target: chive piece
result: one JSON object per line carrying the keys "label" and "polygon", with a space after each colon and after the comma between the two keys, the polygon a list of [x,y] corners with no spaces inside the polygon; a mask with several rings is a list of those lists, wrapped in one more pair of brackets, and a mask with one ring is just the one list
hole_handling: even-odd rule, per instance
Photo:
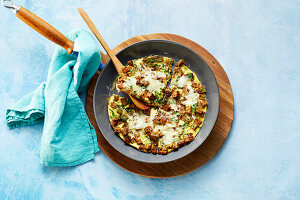
{"label": "chive piece", "polygon": [[189,123],[188,117],[187,117],[182,127],[182,129],[185,129],[188,124],[188,121]]}
{"label": "chive piece", "polygon": [[123,109],[125,107],[122,105],[118,105],[117,108],[119,109]]}
{"label": "chive piece", "polygon": [[112,117],[112,118],[116,118],[116,115],[112,109],[109,109],[111,113]]}
{"label": "chive piece", "polygon": [[166,71],[167,71],[167,70],[164,64],[161,65],[163,70]]}
{"label": "chive piece", "polygon": [[120,117],[123,122],[126,122],[127,120],[127,118],[126,117],[122,115],[121,117]]}
{"label": "chive piece", "polygon": [[195,103],[192,107],[192,112],[195,113],[196,113],[197,103]]}
{"label": "chive piece", "polygon": [[158,104],[162,104],[163,103],[162,100],[164,99],[158,98],[157,98],[153,101]]}

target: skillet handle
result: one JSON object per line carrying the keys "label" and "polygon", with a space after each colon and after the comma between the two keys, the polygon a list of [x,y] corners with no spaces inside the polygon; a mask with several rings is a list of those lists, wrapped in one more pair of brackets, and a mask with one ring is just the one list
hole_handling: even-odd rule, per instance
{"label": "skillet handle", "polygon": [[1,0],[1,4],[6,8],[10,9],[15,15],[25,23],[42,35],[48,39],[59,45],[67,50],[68,54],[72,54],[74,46],[74,42],[73,42],[68,39],[61,33],[42,19],[36,15],[24,8],[17,5],[11,0]]}
{"label": "skillet handle", "polygon": [[21,7],[13,3],[12,0],[2,0],[1,2],[3,6],[13,11],[16,15],[16,16],[33,29],[42,35],[46,38],[57,44],[67,50],[68,54],[72,54],[74,46],[74,42],[73,42],[68,39],[61,33],[45,21],[33,13],[23,7]]}
{"label": "skillet handle", "polygon": [[74,46],[74,42],[68,39],[60,32],[52,26],[42,19],[33,13],[21,6],[19,10],[16,14],[16,16],[33,29],[42,35],[46,38],[57,44],[67,50],[68,54],[72,54]]}

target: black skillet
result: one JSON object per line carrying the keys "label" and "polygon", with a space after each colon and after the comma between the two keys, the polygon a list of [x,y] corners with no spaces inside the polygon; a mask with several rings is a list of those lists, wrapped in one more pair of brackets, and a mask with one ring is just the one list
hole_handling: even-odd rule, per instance
{"label": "black skillet", "polygon": [[108,106],[108,99],[112,94],[116,94],[127,97],[129,96],[124,93],[118,93],[114,87],[113,89],[113,84],[117,76],[117,72],[111,61],[107,63],[99,76],[95,86],[93,101],[94,112],[96,120],[101,132],[107,141],[118,151],[125,156],[138,161],[148,163],[163,163],[173,161],[183,157],[192,152],[202,144],[211,132],[215,124],[219,112],[220,98],[219,91],[216,79],[212,71],[207,64],[197,53],[181,44],[175,42],[164,40],[147,40],[133,44],[123,49],[116,55],[123,65],[126,65],[127,61],[150,55],[155,55],[171,57],[176,61],[183,59],[193,72],[195,72],[202,84],[206,87],[207,93],[208,108],[206,114],[204,124],[196,137],[191,143],[178,149],[166,155],[157,155],[141,152],[134,148],[125,144],[114,132],[110,125],[107,108]]}

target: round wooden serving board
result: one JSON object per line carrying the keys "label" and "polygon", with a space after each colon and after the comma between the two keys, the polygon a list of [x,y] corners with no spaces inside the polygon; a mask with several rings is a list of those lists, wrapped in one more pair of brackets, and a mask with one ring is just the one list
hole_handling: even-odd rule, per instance
{"label": "round wooden serving board", "polygon": [[[215,156],[225,141],[230,131],[233,120],[234,112],[234,104],[231,86],[228,78],[224,70],[217,60],[206,50],[198,44],[184,37],[172,34],[162,33],[153,33],[155,34],[150,34],[138,36],[131,38],[117,46],[112,50],[116,53],[127,46],[140,41],[155,39],[161,39],[174,41],[182,44],[193,50],[201,56],[211,68],[217,80],[220,93],[220,110],[216,124],[209,136],[202,145],[193,152],[185,157],[175,161],[161,164],[151,164],[139,162],[128,158],[117,151],[108,143],[101,133],[96,122],[93,109],[93,96],[95,84],[100,73],[99,70],[91,80],[89,86],[86,104],[86,110],[90,121],[94,128],[96,129],[98,142],[99,146],[106,155],[113,161],[121,167],[133,173],[150,178],[166,178],[178,176],[186,174],[202,166]],[[105,64],[109,60],[108,56],[101,53],[101,61]]]}

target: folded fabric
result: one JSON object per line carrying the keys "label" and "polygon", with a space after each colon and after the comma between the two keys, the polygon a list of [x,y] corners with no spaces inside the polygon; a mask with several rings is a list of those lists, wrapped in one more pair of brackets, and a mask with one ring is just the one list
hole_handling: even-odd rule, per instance
{"label": "folded fabric", "polygon": [[78,95],[86,89],[90,80],[100,66],[100,53],[96,42],[89,33],[83,30],[76,30],[67,34],[66,37],[75,42],[73,51],[79,52],[77,58],[67,54],[66,50],[60,47],[56,49],[51,61],[48,74],[47,81],[43,83],[34,91],[23,98],[13,106],[7,110],[6,117],[7,124],[10,129],[23,126],[37,123],[44,120],[44,125],[40,151],[41,163],[46,166],[71,166],[80,164],[88,161],[94,158],[95,154],[99,149],[95,130],[91,125],[86,114],[83,103]]}

